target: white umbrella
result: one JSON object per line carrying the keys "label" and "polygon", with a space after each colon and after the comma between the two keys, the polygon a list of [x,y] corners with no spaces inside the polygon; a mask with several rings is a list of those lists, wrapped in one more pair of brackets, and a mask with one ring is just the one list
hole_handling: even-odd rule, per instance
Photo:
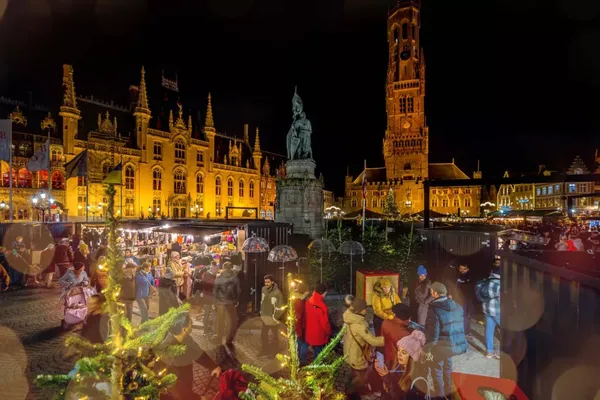
{"label": "white umbrella", "polygon": [[291,246],[285,245],[280,245],[275,247],[270,251],[268,256],[268,260],[272,262],[281,262],[282,264],[281,268],[282,272],[282,278],[281,283],[283,289],[285,280],[285,262],[294,261],[298,259],[298,256],[296,252]]}
{"label": "white umbrella", "polygon": [[331,241],[327,239],[317,239],[313,241],[308,245],[309,250],[317,250],[321,252],[321,257],[320,262],[321,266],[320,273],[320,281],[322,284],[323,278],[323,253],[327,252],[329,256],[329,254],[336,251],[335,245]]}
{"label": "white umbrella", "polygon": [[350,255],[350,270],[351,268],[350,277],[350,294],[353,294],[352,289],[353,265],[353,255],[362,255],[365,253],[365,249],[361,243],[354,241],[350,240],[342,243],[337,251],[342,254]]}

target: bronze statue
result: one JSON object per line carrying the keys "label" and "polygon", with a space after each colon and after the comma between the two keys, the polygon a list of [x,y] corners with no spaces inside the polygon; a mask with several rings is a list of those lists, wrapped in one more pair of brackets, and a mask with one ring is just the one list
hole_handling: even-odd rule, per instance
{"label": "bronze statue", "polygon": [[293,121],[290,129],[287,135],[287,147],[288,159],[312,159],[311,137],[312,131],[312,127],[310,122],[303,111],[303,103],[296,90],[292,101],[293,109]]}

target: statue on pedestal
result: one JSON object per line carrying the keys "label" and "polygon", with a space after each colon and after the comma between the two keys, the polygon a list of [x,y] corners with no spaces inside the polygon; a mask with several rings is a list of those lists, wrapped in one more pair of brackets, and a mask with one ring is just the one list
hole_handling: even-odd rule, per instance
{"label": "statue on pedestal", "polygon": [[308,159],[312,160],[312,154],[311,141],[312,127],[310,122],[303,111],[303,103],[296,90],[292,101],[293,109],[293,121],[290,129],[287,135],[287,147],[288,159],[292,160],[297,159]]}

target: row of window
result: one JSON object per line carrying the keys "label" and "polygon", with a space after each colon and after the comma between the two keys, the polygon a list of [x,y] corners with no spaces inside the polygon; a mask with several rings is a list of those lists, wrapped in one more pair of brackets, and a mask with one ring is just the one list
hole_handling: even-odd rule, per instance
{"label": "row of window", "polygon": [[[33,188],[33,176],[32,172],[22,167],[18,172],[13,169],[13,187],[29,188]],[[59,171],[54,171],[51,177],[52,189],[65,189],[65,181],[63,173]],[[37,181],[36,188],[48,188],[48,170],[37,171]],[[10,187],[10,174],[6,169],[2,174],[2,187]]]}
{"label": "row of window", "polygon": [[413,113],[414,111],[414,100],[412,96],[407,96],[409,97],[404,97],[400,98],[400,113]]}
{"label": "row of window", "polygon": [[[450,189],[432,189],[431,194],[434,195],[445,195],[450,194]],[[471,193],[471,189],[467,188],[462,191],[466,194],[470,194]],[[452,189],[452,194],[459,194],[459,189]]]}
{"label": "row of window", "polygon": [[[174,175],[174,194],[187,194],[187,178],[185,172],[181,170],[177,170]],[[152,172],[153,176],[153,190],[162,190],[162,171],[156,167]],[[199,173],[196,177],[196,194],[204,194],[204,177]],[[222,195],[222,178],[217,176],[215,179],[215,195],[220,196]],[[234,193],[234,183],[233,178],[228,178],[227,183],[227,196],[232,197]],[[240,179],[238,183],[238,197],[245,197],[245,180]],[[255,198],[255,182],[251,180],[248,186],[248,194],[250,198]],[[272,184],[269,183],[269,189]]]}
{"label": "row of window", "polygon": [[[186,154],[186,150],[184,142],[180,139],[177,139],[174,144],[175,149],[174,152],[174,157],[175,163],[181,164],[185,164],[186,162],[185,158]],[[161,142],[155,141],[153,145],[153,153],[154,159],[162,159],[163,153],[162,144]],[[204,161],[204,157],[202,151],[198,150],[196,153],[196,159],[197,163],[202,164]]]}
{"label": "row of window", "polygon": [[[470,196],[463,199],[463,208],[467,208],[471,207],[472,204]],[[449,200],[446,196],[441,199],[441,208],[445,208],[449,207]],[[452,205],[453,207],[458,208],[459,208],[461,203],[459,198],[453,198]],[[437,197],[433,197],[431,200],[431,207],[437,207],[439,206],[439,202]]]}

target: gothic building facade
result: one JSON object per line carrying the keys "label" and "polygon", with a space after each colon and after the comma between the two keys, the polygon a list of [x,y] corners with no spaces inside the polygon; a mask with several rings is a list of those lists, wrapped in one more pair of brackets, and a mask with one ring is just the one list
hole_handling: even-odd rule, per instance
{"label": "gothic building facade", "polygon": [[[423,180],[435,180],[464,179],[470,178],[454,163],[429,163],[429,131],[425,114],[426,68],[424,53],[420,43],[420,5],[414,1],[399,1],[388,17],[388,37],[389,59],[386,88],[387,127],[383,141],[384,167],[366,168],[358,177],[346,176],[344,205],[348,212],[362,207],[363,190],[362,185],[363,175],[367,180],[366,209],[382,214],[386,196],[391,189],[401,214],[413,214],[424,210],[424,197]],[[476,186],[443,188],[432,189],[430,195],[431,209],[439,213],[478,216],[480,211],[480,187]]]}
{"label": "gothic building facade", "polygon": [[[107,202],[102,181],[117,164],[122,164],[122,185],[117,191],[115,211],[124,218],[156,217],[183,218],[223,218],[229,206],[229,217],[273,218],[276,175],[284,157],[261,149],[258,127],[251,142],[248,126],[244,127],[243,138],[217,132],[212,109],[212,100],[209,93],[203,122],[180,102],[178,79],[167,79],[164,74],[151,85],[155,90],[151,96],[143,67],[138,84],[129,88],[129,104],[123,105],[78,95],[76,91],[74,69],[67,64],[63,68],[63,99],[57,114],[48,109],[0,98],[0,112],[12,119],[15,145],[12,170],[15,181],[13,214],[16,219],[35,219],[31,199],[38,192],[47,191],[48,181],[52,187],[52,196],[70,218],[102,218]],[[51,142],[51,171],[29,172],[24,165],[36,149],[45,143],[49,134]],[[65,180],[64,164],[86,149],[88,153],[88,175]],[[8,163],[2,162],[2,183],[0,199],[8,201]],[[27,107],[27,117],[22,111]]]}

